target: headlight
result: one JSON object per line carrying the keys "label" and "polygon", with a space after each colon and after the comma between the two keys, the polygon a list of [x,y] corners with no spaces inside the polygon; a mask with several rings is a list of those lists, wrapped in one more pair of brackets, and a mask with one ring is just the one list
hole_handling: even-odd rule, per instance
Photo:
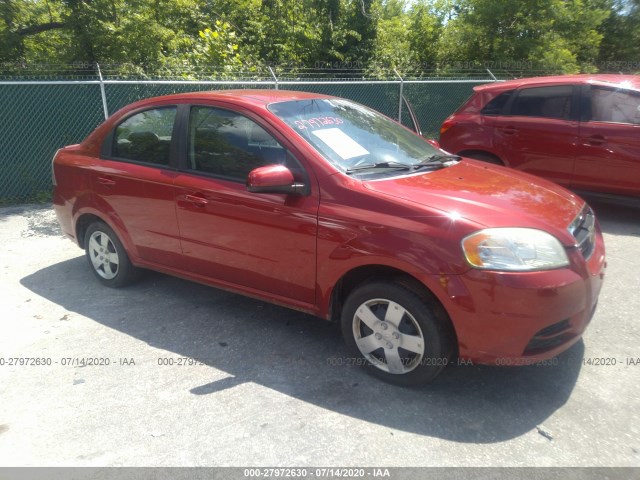
{"label": "headlight", "polygon": [[462,242],[462,247],[467,260],[473,267],[481,269],[512,271],[526,271],[552,269],[562,267],[569,264],[565,250],[559,241],[553,236],[541,230],[525,228],[491,228],[479,231],[464,238]]}

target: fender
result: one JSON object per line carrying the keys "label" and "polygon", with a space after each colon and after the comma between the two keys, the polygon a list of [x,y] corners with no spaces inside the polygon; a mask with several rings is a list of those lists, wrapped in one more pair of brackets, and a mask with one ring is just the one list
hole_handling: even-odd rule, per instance
{"label": "fender", "polygon": [[81,217],[88,214],[97,217],[110,227],[116,234],[122,243],[132,263],[137,266],[140,262],[140,256],[126,229],[122,220],[108,203],[103,199],[98,196],[91,193],[77,199],[73,207],[73,219],[74,231],[78,245],[82,245],[83,239],[78,238],[78,224]]}
{"label": "fender", "polygon": [[[322,263],[318,263],[317,272],[317,290],[318,306],[323,317],[327,319],[331,311],[331,301],[335,288],[345,276],[357,269],[367,266],[373,270],[377,268],[389,268],[414,278],[442,302],[448,295],[440,280],[443,272],[458,273],[462,271],[461,265],[452,265],[443,258],[440,264],[427,263],[422,260],[420,252],[428,249],[432,252],[439,249],[442,253],[442,257],[448,257],[453,261],[453,253],[447,253],[426,237],[428,245],[415,243],[406,238],[387,231],[384,236],[377,234],[354,238],[344,243],[336,245],[319,235],[318,248],[318,256],[325,259]],[[403,254],[398,254],[397,245],[404,245]],[[396,245],[395,249],[389,249],[386,245]],[[327,254],[322,252],[330,248],[332,252]]]}

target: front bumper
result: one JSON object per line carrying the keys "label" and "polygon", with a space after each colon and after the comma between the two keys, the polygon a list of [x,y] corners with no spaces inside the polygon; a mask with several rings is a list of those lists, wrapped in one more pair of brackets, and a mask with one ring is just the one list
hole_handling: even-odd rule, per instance
{"label": "front bumper", "polygon": [[551,358],[568,349],[580,339],[594,313],[606,270],[604,242],[599,228],[595,236],[595,247],[587,262],[577,247],[569,251],[570,265],[562,269],[534,272],[496,272],[473,269],[462,275],[441,276],[438,281],[446,294],[441,299],[451,319],[457,335],[460,358],[477,363],[499,365],[524,365]]}

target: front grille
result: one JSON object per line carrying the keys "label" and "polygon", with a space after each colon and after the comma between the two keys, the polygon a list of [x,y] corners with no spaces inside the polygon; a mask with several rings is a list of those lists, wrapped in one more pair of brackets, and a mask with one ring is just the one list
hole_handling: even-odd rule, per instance
{"label": "front grille", "polygon": [[589,259],[593,253],[595,246],[595,214],[589,206],[586,206],[568,227],[569,232],[573,235],[576,240],[576,244],[585,259]]}
{"label": "front grille", "polygon": [[524,355],[533,355],[545,352],[563,344],[576,336],[568,331],[571,327],[569,319],[566,319],[549,326],[537,332],[525,348]]}

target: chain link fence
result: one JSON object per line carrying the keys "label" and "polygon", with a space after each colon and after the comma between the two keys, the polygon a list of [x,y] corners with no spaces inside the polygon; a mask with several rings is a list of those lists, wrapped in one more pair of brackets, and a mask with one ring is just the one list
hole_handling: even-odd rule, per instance
{"label": "chain link fence", "polygon": [[258,88],[307,91],[344,97],[362,103],[412,127],[405,103],[401,106],[402,94],[414,108],[425,138],[437,138],[441,122],[470,95],[474,86],[498,80],[489,71],[451,78],[423,78],[404,79],[396,75],[394,79],[380,80],[349,78],[327,78],[317,73],[315,79],[309,75],[285,76],[280,78],[271,70],[271,75],[259,77],[253,74],[244,80],[181,80],[173,79],[121,80],[99,74],[93,78],[84,76],[80,79],[46,80],[29,78],[0,80],[0,198],[0,204],[14,203],[49,198],[51,190],[51,160],[57,149],[81,141],[105,119],[105,113],[112,113],[131,102],[144,98],[175,93],[208,90]]}

